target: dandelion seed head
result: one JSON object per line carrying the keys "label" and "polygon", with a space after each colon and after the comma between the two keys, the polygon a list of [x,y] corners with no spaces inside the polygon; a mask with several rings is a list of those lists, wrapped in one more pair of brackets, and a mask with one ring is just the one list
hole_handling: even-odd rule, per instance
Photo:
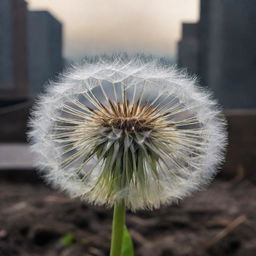
{"label": "dandelion seed head", "polygon": [[173,67],[169,68],[161,66],[157,61],[142,61],[138,58],[117,58],[113,60],[102,60],[77,66],[62,75],[58,82],[51,82],[45,94],[39,100],[32,113],[30,124],[31,130],[29,134],[32,149],[37,155],[36,163],[48,182],[55,187],[68,192],[72,196],[95,204],[111,206],[117,201],[125,200],[127,207],[133,210],[158,208],[163,204],[169,204],[183,198],[208,183],[215,175],[219,164],[222,160],[226,141],[225,122],[215,102],[208,93],[198,87],[196,79],[189,77],[183,72],[178,71]]}

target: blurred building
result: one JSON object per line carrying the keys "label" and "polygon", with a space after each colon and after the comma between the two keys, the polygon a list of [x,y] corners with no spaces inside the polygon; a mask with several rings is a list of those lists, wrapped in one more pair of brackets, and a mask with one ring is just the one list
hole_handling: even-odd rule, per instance
{"label": "blurred building", "polygon": [[212,89],[216,97],[225,108],[256,108],[256,101],[255,97],[256,93],[256,1],[246,0],[201,0],[200,21],[196,24],[183,24],[183,29],[182,38],[178,46],[178,62],[181,67],[187,68],[188,72],[194,73],[198,74],[201,84],[206,85]]}
{"label": "blurred building", "polygon": [[182,31],[183,35],[182,39],[178,44],[178,56],[179,66],[184,67],[188,67],[188,71],[192,74],[197,74],[198,72],[198,42],[198,24],[194,23],[183,23],[182,26]]}
{"label": "blurred building", "polygon": [[63,67],[62,48],[62,24],[54,17],[50,13],[46,11],[29,11],[28,14],[28,35],[29,57],[29,83],[32,95],[35,95],[43,91],[44,85],[49,79],[54,79],[57,74],[61,71]]}
{"label": "blurred building", "polygon": [[28,12],[26,1],[22,0],[0,0],[0,125],[0,142],[25,142],[26,138],[27,122],[30,110],[33,103],[33,99],[38,93],[43,91],[43,86],[49,79],[53,79],[58,72],[62,70],[62,25],[49,13],[45,11],[38,11]]}
{"label": "blurred building", "polygon": [[25,0],[1,0],[0,3],[0,106],[4,105],[10,101],[17,101],[27,98],[29,90],[28,87],[27,53],[27,6]]}

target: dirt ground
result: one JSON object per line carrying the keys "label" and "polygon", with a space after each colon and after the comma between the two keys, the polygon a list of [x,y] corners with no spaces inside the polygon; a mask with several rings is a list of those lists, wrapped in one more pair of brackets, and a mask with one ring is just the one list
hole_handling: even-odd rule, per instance
{"label": "dirt ground", "polygon": [[[177,205],[169,206],[153,212],[146,212],[128,213],[127,224],[133,238],[137,256],[219,256],[231,256],[256,256],[256,184],[247,180],[238,182],[218,180],[212,183],[207,190],[199,192]],[[0,180],[0,256],[37,256],[41,255],[54,256],[107,256],[109,248],[111,227],[111,210],[87,205],[77,200],[73,200],[62,194],[52,190],[40,183],[12,183]]]}

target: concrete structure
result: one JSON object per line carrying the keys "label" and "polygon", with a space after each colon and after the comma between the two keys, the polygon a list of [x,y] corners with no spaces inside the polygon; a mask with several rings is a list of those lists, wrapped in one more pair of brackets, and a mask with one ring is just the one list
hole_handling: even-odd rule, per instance
{"label": "concrete structure", "polygon": [[33,102],[28,100],[27,101],[21,102],[13,102],[13,101],[6,103],[5,107],[0,107],[0,142],[26,142],[27,138],[28,126],[27,127],[29,116]]}
{"label": "concrete structure", "polygon": [[28,144],[18,143],[9,143],[3,144],[5,143],[0,143],[0,171],[3,170],[27,170],[34,169],[35,167],[33,160],[35,158],[34,154],[30,151]]}
{"label": "concrete structure", "polygon": [[[183,27],[183,37],[180,43],[178,57],[180,66],[198,74],[202,84],[206,85],[212,89],[216,97],[225,108],[256,108],[256,35],[255,30],[256,18],[256,1],[246,0],[201,0],[201,4],[200,19],[199,23],[194,25],[198,27],[198,32],[194,34],[190,33],[190,38],[187,37],[186,24]],[[191,51],[194,53],[193,47],[190,47],[192,41],[197,42],[198,49],[197,54],[192,54]],[[194,67],[197,62],[197,68]]]}
{"label": "concrete structure", "polygon": [[1,0],[0,3],[0,97],[1,105],[4,101],[25,99],[28,95],[28,89],[27,52],[27,3],[23,0]]}
{"label": "concrete structure", "polygon": [[29,53],[29,81],[30,89],[33,96],[43,91],[43,86],[49,79],[53,79],[62,69],[63,65],[62,50],[62,24],[47,11],[30,11],[28,14],[28,31]]}
{"label": "concrete structure", "polygon": [[[251,180],[256,181],[255,171],[256,155],[255,147],[256,141],[255,130],[256,132],[256,110],[230,110],[225,112],[228,124],[228,137],[229,145],[228,145],[225,163],[222,168],[224,171],[219,174],[229,179],[235,176],[238,178],[243,178],[243,175],[250,177]],[[25,119],[27,118],[29,106],[23,106],[27,113],[17,110],[19,112],[8,114],[7,112],[5,117],[0,112],[0,123],[2,124],[8,115],[10,126],[0,126],[0,175],[3,169],[4,170],[33,169],[33,157],[26,144],[25,125],[22,129],[16,126],[17,120],[17,116],[21,116],[21,118]],[[25,177],[23,173],[21,177]],[[22,124],[19,121],[18,124]],[[11,132],[6,132],[11,130]]]}

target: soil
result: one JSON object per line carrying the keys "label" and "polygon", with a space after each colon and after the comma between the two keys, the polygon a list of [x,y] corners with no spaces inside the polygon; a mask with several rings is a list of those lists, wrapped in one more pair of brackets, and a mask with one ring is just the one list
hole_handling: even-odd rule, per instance
{"label": "soil", "polygon": [[[210,256],[217,255],[256,256],[256,184],[248,180],[234,182],[217,179],[210,185],[208,189],[197,193],[176,205],[168,206],[152,212],[145,212],[127,213],[127,224],[133,239],[137,256]],[[0,256],[37,256],[41,255],[54,256],[108,256],[109,250],[112,212],[103,208],[88,205],[77,200],[71,199],[65,195],[52,190],[41,183],[25,182],[10,182],[2,180],[0,184]]]}

